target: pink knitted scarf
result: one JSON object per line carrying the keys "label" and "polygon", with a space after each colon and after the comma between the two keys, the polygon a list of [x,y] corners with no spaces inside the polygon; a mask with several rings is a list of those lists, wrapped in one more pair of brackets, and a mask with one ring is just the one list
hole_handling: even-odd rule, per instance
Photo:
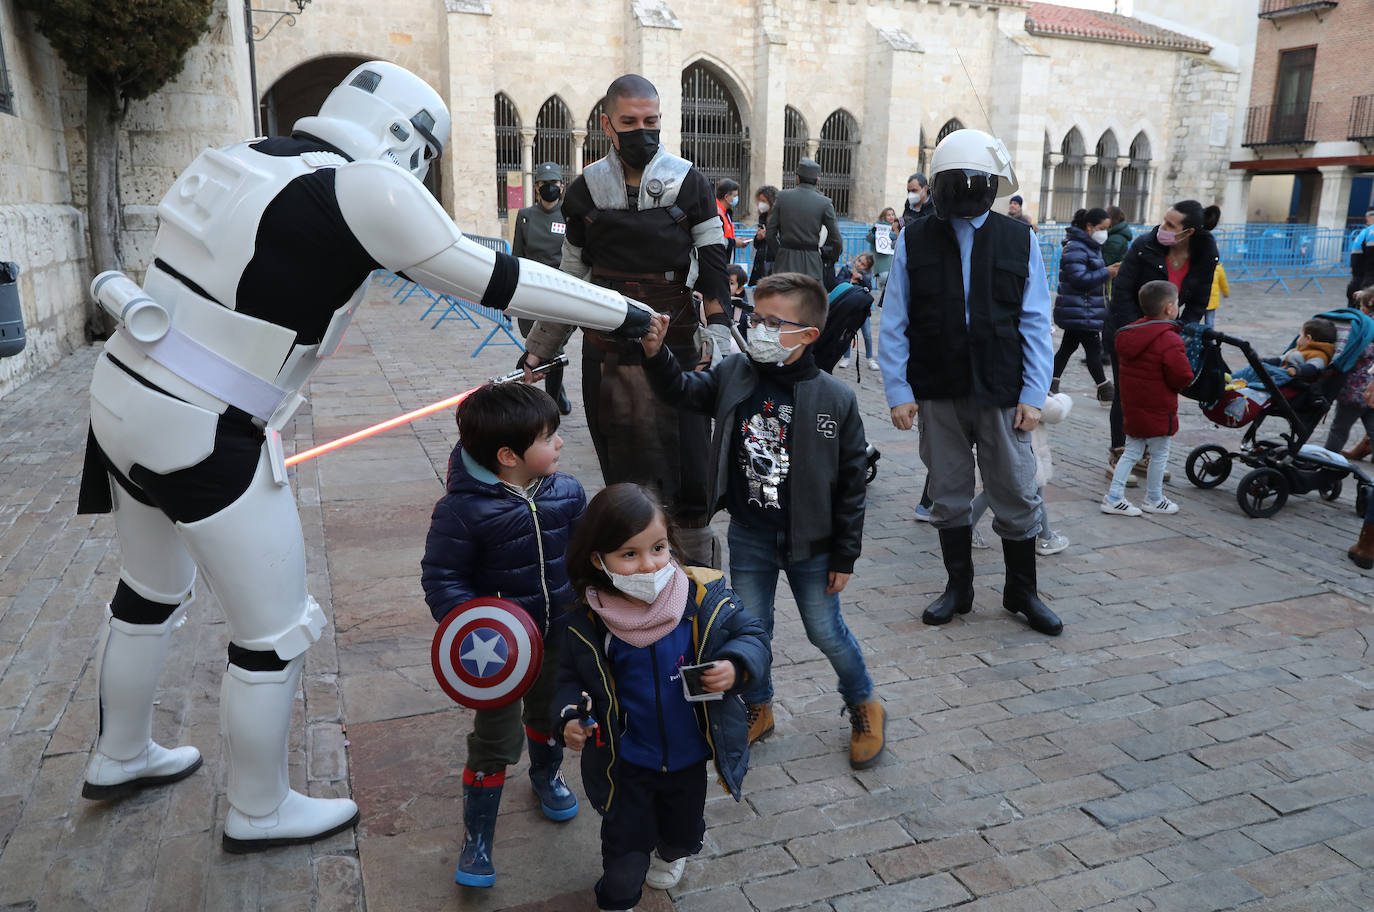
{"label": "pink knitted scarf", "polygon": [[614,591],[601,592],[594,588],[587,588],[586,595],[588,604],[603,620],[612,634],[635,647],[647,647],[672,631],[680,622],[686,607],[688,578],[680,567],[676,567],[668,584],[648,607],[643,607]]}

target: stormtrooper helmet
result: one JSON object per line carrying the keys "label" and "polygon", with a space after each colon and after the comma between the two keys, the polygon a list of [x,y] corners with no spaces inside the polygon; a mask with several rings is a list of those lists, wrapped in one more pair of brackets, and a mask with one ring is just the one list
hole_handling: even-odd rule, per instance
{"label": "stormtrooper helmet", "polygon": [[1012,167],[1010,154],[1002,141],[983,131],[972,129],[962,129],[950,133],[936,148],[932,159],[931,176],[931,200],[937,216],[943,219],[956,218],[974,218],[988,211],[995,199],[1015,193],[1019,186]]}
{"label": "stormtrooper helmet", "polygon": [[328,96],[317,115],[302,118],[294,124],[293,131],[307,134],[331,144],[355,160],[379,159],[391,162],[409,171],[420,181],[426,176],[430,162],[441,155],[451,127],[449,111],[438,93],[421,79],[402,67],[384,61],[373,61],[357,66]]}

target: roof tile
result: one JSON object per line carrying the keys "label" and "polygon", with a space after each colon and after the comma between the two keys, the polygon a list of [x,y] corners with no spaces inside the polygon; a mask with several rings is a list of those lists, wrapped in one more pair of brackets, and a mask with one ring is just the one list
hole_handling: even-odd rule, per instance
{"label": "roof tile", "polygon": [[1203,53],[1210,52],[1211,46],[1193,37],[1122,15],[1031,1],[1026,16],[1026,30],[1031,34],[1081,39],[1150,47],[1166,48]]}

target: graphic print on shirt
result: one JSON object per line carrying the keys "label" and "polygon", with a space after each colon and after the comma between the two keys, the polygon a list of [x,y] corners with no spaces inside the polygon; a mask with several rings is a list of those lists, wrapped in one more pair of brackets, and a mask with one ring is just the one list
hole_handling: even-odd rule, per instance
{"label": "graphic print on shirt", "polygon": [[781,509],[779,490],[789,471],[790,426],[792,418],[792,408],[789,404],[779,407],[771,397],[764,400],[761,412],[745,418],[741,423],[740,430],[743,446],[740,454],[741,468],[747,482],[750,505],[768,509]]}

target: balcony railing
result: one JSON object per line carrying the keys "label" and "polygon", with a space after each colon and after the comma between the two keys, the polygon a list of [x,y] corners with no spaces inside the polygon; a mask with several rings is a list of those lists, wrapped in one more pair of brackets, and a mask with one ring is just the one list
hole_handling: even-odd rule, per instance
{"label": "balcony railing", "polygon": [[1352,101],[1347,140],[1368,144],[1374,144],[1374,94],[1353,97]]}
{"label": "balcony railing", "polygon": [[1248,111],[1243,145],[1247,147],[1259,147],[1271,145],[1295,146],[1312,144],[1316,141],[1313,134],[1320,103],[1312,103],[1305,106],[1283,105],[1251,106]]}
{"label": "balcony railing", "polygon": [[1258,14],[1260,18],[1274,19],[1308,12],[1312,12],[1320,19],[1322,13],[1338,6],[1337,0],[1263,0]]}

